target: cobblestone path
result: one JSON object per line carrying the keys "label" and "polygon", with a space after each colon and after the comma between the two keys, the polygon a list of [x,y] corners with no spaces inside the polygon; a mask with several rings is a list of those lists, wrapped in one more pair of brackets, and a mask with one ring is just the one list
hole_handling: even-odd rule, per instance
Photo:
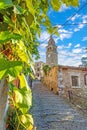
{"label": "cobblestone path", "polygon": [[33,115],[34,119],[35,125],[37,128],[37,130],[87,130],[87,119],[81,115],[67,103],[57,95],[54,94],[45,87],[39,82],[35,82],[34,81],[32,90],[33,92],[33,106],[31,111]]}

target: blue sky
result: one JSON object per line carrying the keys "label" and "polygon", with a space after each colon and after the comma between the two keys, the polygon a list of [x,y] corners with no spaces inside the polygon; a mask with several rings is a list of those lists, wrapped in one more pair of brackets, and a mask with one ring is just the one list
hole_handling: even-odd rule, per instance
{"label": "blue sky", "polygon": [[[87,52],[86,54],[85,49],[87,46],[87,24],[81,24],[83,23],[87,23],[87,5],[69,20],[65,26],[62,27],[62,23],[63,24],[80,8],[87,2],[86,0],[80,0],[80,2],[79,7],[76,8],[72,7],[68,7],[68,8],[64,5],[63,4],[58,13],[54,11],[50,8],[48,12],[48,15],[51,21],[53,27],[54,26],[58,26],[58,28],[59,36],[54,36],[53,34],[53,37],[55,41],[57,47],[58,53],[58,64],[72,66],[77,66],[81,64],[81,58],[87,56]],[[39,61],[47,62],[46,61],[46,56],[45,51],[46,53],[46,48],[48,41],[50,35],[45,30],[41,33],[41,37],[39,39],[41,43],[39,47],[40,57]],[[68,24],[74,24],[76,23],[79,25],[67,25]]]}

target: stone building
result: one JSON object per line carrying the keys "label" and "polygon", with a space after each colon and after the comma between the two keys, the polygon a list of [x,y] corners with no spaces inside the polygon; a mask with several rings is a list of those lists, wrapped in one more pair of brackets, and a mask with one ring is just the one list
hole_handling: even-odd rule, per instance
{"label": "stone building", "polygon": [[79,67],[69,66],[65,66],[59,65],[58,68],[58,87],[61,88],[67,87],[74,88],[83,88],[87,87],[87,68],[83,67]]}
{"label": "stone building", "polygon": [[50,66],[54,66],[58,65],[58,59],[57,46],[56,47],[55,42],[53,38],[52,37],[51,35],[50,38],[48,42],[48,45],[46,49],[46,64],[48,64]]}
{"label": "stone building", "polygon": [[35,62],[35,78],[39,80],[41,80],[41,79],[43,76],[43,70],[42,69],[45,63],[41,61],[37,62]]}
{"label": "stone building", "polygon": [[[47,76],[44,77],[44,82],[46,85],[47,86],[51,89],[49,90],[53,89],[53,92],[55,89],[55,94],[58,90],[59,91],[63,90],[67,88],[76,90],[76,88],[78,89],[83,88],[87,88],[87,68],[83,66],[76,67],[72,66],[68,66],[58,65],[58,57],[57,48],[53,39],[52,36],[51,36],[48,42],[48,45],[46,49],[47,49],[46,52],[46,64],[48,64],[50,66],[54,66],[50,71]],[[57,69],[56,70],[56,71],[53,70]]]}

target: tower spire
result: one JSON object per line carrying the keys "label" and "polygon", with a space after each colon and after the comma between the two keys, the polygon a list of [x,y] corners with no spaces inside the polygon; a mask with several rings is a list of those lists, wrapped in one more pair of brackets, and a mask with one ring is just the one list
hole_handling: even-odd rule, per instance
{"label": "tower spire", "polygon": [[50,38],[48,42],[48,46],[49,44],[53,45],[51,44],[55,45],[55,42],[51,34],[50,37]]}

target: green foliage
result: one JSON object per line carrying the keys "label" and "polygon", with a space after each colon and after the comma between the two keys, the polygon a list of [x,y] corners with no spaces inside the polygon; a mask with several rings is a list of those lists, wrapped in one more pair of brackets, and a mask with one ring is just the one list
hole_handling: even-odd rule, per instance
{"label": "green foliage", "polygon": [[12,0],[1,0],[0,3],[0,9],[5,9],[13,5],[12,2]]}
{"label": "green foliage", "polygon": [[43,66],[43,71],[45,74],[46,76],[47,74],[51,69],[52,68],[48,65],[44,65],[46,66]]}
{"label": "green foliage", "polygon": [[[13,129],[14,130],[15,130],[16,127],[20,127],[19,128],[18,130],[23,126],[23,127],[27,128],[31,126],[33,126],[33,121],[32,114],[31,116],[28,112],[32,104],[32,94],[31,90],[28,85],[24,75],[22,74],[18,76],[18,79],[20,79],[20,89],[18,88],[13,84],[12,85],[12,81],[9,85],[9,93],[8,93],[10,97],[10,107],[12,104],[12,109],[14,109],[14,112],[12,111],[14,115],[16,118],[14,123],[13,124],[14,128],[12,127]],[[12,124],[11,119],[12,121],[15,119],[11,117],[10,118],[9,123],[7,120],[7,124],[10,124],[8,125],[9,130],[11,130],[9,127],[13,126],[12,125],[11,122]],[[8,116],[9,118],[9,113]],[[17,113],[17,118],[16,116]],[[19,121],[19,125],[18,123]]]}
{"label": "green foliage", "polygon": [[2,79],[2,78],[7,76],[8,75],[12,75],[10,76],[16,77],[22,70],[22,65],[23,65],[21,61],[10,61],[6,60],[3,58],[4,59],[0,59],[0,79]]}
{"label": "green foliage", "polygon": [[21,39],[21,35],[14,33],[13,33],[9,31],[3,31],[5,32],[1,32],[0,35],[0,44],[4,43],[12,39],[17,40]]}
{"label": "green foliage", "polygon": [[57,11],[60,9],[61,5],[61,4],[60,0],[51,0],[51,3],[54,10]]}
{"label": "green foliage", "polygon": [[78,0],[51,0],[51,4],[54,10],[57,11],[59,10],[62,4],[66,4],[66,6],[78,6],[78,2],[79,4]]}
{"label": "green foliage", "polygon": [[83,66],[86,67],[87,67],[87,57],[82,57],[81,60]]}
{"label": "green foliage", "polygon": [[79,5],[79,1],[77,0],[62,0],[63,3],[67,5],[65,6],[78,6]]}
{"label": "green foliage", "polygon": [[[70,0],[72,1],[66,0],[0,0],[0,79],[7,77],[6,78],[10,87],[9,88],[9,94],[12,105],[15,110],[15,114],[13,113],[17,118],[15,118],[10,124],[14,126],[14,122],[18,125],[16,130],[19,130],[22,125],[21,130],[23,130],[23,127],[27,129],[28,130],[32,130],[33,126],[33,121],[32,117],[28,112],[32,104],[32,94],[30,89],[27,83],[24,75],[28,74],[33,77],[32,73],[34,73],[34,65],[32,57],[34,56],[39,57],[38,47],[39,43],[37,40],[37,35],[40,36],[42,30],[41,26],[45,26],[48,32],[52,34],[56,29],[56,27],[52,28],[50,20],[47,15],[48,10],[51,6],[55,11],[58,11],[64,2],[67,6],[72,5],[77,6],[78,4],[78,0]],[[43,69],[46,75],[50,68],[50,67],[46,65]],[[8,129],[11,130],[15,130],[15,126]],[[17,121],[16,122],[14,120],[17,119]],[[58,35],[58,33],[55,34]]]}
{"label": "green foliage", "polygon": [[[28,128],[30,126],[28,125],[34,124],[32,117],[32,115],[28,114],[24,114],[26,115],[20,115],[20,117],[19,117],[21,122],[22,122],[25,127]],[[30,124],[30,122],[31,122],[31,123]]]}
{"label": "green foliage", "polygon": [[24,88],[19,88],[21,89],[14,88],[14,90],[13,90],[15,94],[15,102],[14,102],[16,107],[24,114],[27,113],[27,112],[30,108],[32,104],[32,98],[31,91],[27,90],[26,87]]}

